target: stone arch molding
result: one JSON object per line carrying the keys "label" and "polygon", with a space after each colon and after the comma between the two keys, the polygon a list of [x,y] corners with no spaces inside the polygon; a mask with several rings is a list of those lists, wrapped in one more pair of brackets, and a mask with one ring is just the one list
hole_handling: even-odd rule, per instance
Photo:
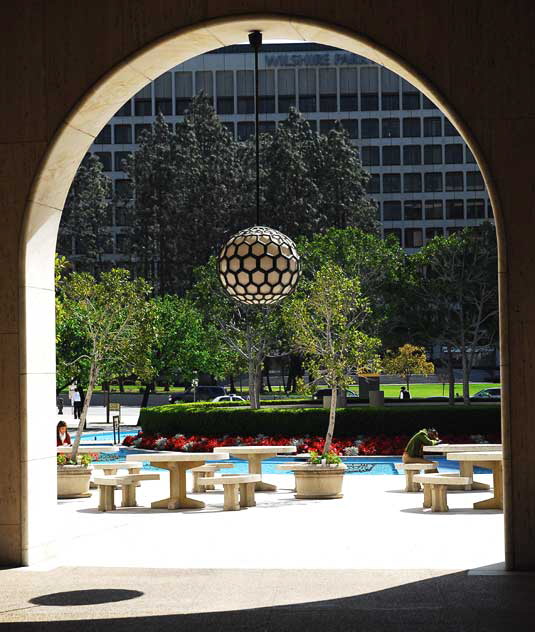
{"label": "stone arch molding", "polygon": [[[502,233],[498,200],[478,145],[461,119],[432,84],[397,56],[361,35],[325,22],[279,15],[254,14],[206,21],[183,29],[150,43],[114,67],[93,86],[77,104],[57,131],[35,177],[27,203],[20,245],[20,275],[19,279],[21,335],[21,439],[25,454],[22,465],[22,563],[29,564],[54,554],[55,544],[53,514],[55,503],[55,447],[49,443],[48,426],[42,423],[43,415],[54,418],[55,335],[54,286],[54,255],[61,214],[68,191],[80,162],[97,135],[122,104],[147,84],[174,66],[193,57],[220,47],[246,41],[249,32],[259,28],[264,34],[264,38],[309,41],[338,47],[363,56],[390,69],[414,85],[440,108],[458,129],[475,156],[485,180],[497,219],[498,236]],[[502,256],[501,272],[505,269]]]}

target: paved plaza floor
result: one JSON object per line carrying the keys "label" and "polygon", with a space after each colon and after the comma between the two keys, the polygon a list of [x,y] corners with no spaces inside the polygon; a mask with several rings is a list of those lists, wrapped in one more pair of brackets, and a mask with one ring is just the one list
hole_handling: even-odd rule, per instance
{"label": "paved plaza floor", "polygon": [[[97,512],[97,491],[88,499],[59,501],[56,521],[65,541],[56,562],[26,569],[0,570],[0,627],[10,631],[60,632],[73,630],[102,632],[203,631],[212,632],[310,630],[410,632],[463,632],[528,630],[535,614],[535,577],[530,574],[490,574],[503,558],[503,513],[494,511],[473,511],[471,503],[489,496],[488,492],[454,492],[449,494],[450,513],[436,514],[421,510],[422,495],[402,493],[403,476],[346,475],[344,499],[329,501],[296,501],[290,489],[292,475],[265,477],[281,486],[277,493],[257,493],[257,506],[237,512],[222,512],[222,491],[191,495],[208,503],[205,509],[192,511],[149,510],[150,501],[167,495],[168,476],[163,472],[162,481],[146,481],[138,491],[139,507],[104,513]],[[490,475],[478,476],[479,481],[490,482]],[[475,576],[465,570],[479,568]]]}

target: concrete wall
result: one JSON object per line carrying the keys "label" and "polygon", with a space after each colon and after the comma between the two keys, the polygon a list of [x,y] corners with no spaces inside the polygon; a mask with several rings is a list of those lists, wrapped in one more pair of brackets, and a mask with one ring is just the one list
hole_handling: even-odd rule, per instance
{"label": "concrete wall", "polygon": [[[28,0],[3,4],[0,80],[4,97],[0,102],[0,423],[3,440],[0,464],[0,564],[30,563],[53,553],[57,526],[53,519],[55,488],[53,429],[54,412],[53,253],[61,209],[75,170],[94,137],[119,106],[150,80],[189,57],[223,45],[246,41],[249,29],[260,28],[267,38],[300,39],[334,45],[362,54],[404,76],[438,104],[460,130],[483,171],[496,215],[500,243],[501,333],[506,499],[506,551],[509,567],[535,570],[535,425],[530,421],[535,405],[532,371],[535,346],[535,229],[532,220],[535,196],[532,180],[535,135],[534,52],[535,5],[529,0],[473,0],[464,3],[457,0],[320,0],[314,2],[267,0],[222,0],[194,3],[184,0],[83,2]],[[247,10],[255,19],[235,19]]]}

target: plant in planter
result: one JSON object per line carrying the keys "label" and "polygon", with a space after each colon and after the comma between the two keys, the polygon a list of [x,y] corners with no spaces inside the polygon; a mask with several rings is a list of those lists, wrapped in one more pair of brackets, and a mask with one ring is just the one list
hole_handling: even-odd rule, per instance
{"label": "plant in planter", "polygon": [[300,294],[293,297],[283,308],[283,318],[295,349],[305,354],[305,365],[311,374],[318,376],[317,381],[324,380],[332,391],[329,413],[329,421],[322,455],[314,455],[309,463],[296,468],[296,498],[341,498],[341,489],[345,465],[330,451],[335,428],[337,397],[338,390],[349,387],[350,374],[362,367],[379,366],[377,351],[381,341],[364,333],[362,328],[370,312],[368,300],[362,295],[358,278],[348,278],[340,267],[333,263],[326,263],[317,273]]}
{"label": "plant in planter", "polygon": [[91,472],[90,464],[92,460],[89,454],[79,455],[74,459],[64,454],[57,454],[57,461],[58,498],[64,499],[69,498],[81,498],[90,496],[89,487]]}

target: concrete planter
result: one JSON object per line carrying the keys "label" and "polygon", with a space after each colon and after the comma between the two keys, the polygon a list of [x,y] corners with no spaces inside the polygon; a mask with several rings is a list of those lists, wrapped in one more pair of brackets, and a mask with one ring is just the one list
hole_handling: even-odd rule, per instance
{"label": "concrete planter", "polygon": [[61,499],[82,498],[91,496],[89,489],[90,479],[92,471],[91,467],[79,465],[57,465],[57,497]]}
{"label": "concrete planter", "polygon": [[293,470],[295,475],[296,491],[295,498],[300,499],[331,499],[342,498],[343,494],[341,493],[345,471],[347,468],[345,464],[333,465],[322,465],[304,464],[296,466]]}

